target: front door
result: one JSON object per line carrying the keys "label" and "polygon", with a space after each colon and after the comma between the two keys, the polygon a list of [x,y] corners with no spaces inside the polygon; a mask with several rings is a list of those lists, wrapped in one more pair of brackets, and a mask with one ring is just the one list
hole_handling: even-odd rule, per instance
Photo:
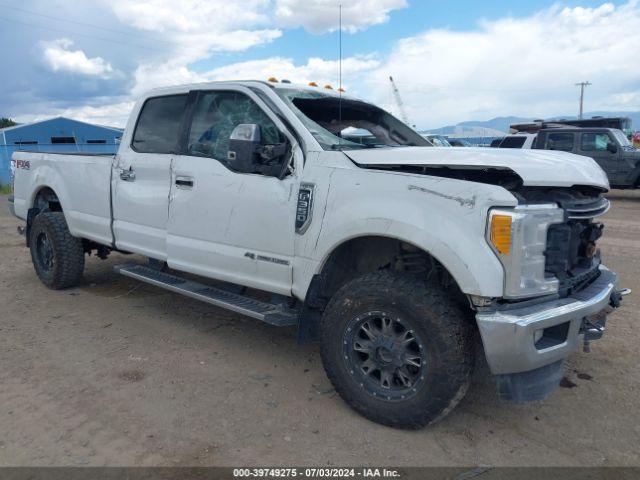
{"label": "front door", "polygon": [[169,267],[285,295],[291,294],[296,201],[298,184],[297,169],[289,168],[281,180],[272,173],[242,173],[232,170],[228,163],[230,134],[238,124],[256,124],[260,127],[262,145],[273,145],[287,143],[291,147],[279,161],[292,167],[301,161],[301,153],[295,141],[264,103],[248,89],[240,87],[198,92],[193,109],[193,116],[182,154],[174,159],[172,177],[167,243]]}
{"label": "front door", "polygon": [[618,184],[621,180],[620,175],[620,157],[619,152],[612,153],[606,148],[609,143],[616,145],[618,143],[605,132],[597,133],[581,133],[580,154],[592,157],[606,173],[610,183],[614,185]]}
{"label": "front door", "polygon": [[116,246],[120,249],[145,255],[155,259],[166,260],[166,236],[171,178],[171,165],[177,149],[187,98],[187,94],[147,98],[140,112],[131,140],[122,145],[112,176],[113,192],[113,225],[116,242]]}

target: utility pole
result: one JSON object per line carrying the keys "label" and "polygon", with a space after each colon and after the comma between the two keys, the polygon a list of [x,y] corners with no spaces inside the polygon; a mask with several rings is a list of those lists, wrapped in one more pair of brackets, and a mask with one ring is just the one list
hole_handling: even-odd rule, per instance
{"label": "utility pole", "polygon": [[580,86],[581,88],[580,101],[579,114],[579,118],[582,119],[583,117],[583,109],[584,93],[585,87],[592,85],[593,84],[588,81],[584,82],[580,82],[575,84],[575,86]]}

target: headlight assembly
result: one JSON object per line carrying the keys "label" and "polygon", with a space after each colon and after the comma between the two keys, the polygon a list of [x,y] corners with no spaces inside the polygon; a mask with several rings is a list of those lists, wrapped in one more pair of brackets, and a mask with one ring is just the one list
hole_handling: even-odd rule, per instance
{"label": "headlight assembly", "polygon": [[564,222],[564,211],[553,204],[542,205],[524,205],[511,209],[492,209],[489,214],[486,238],[503,265],[505,272],[505,282],[504,297],[508,299],[518,299],[551,294],[558,291],[558,280],[554,277],[546,277],[545,272],[545,252],[547,241],[547,229],[552,224]]}

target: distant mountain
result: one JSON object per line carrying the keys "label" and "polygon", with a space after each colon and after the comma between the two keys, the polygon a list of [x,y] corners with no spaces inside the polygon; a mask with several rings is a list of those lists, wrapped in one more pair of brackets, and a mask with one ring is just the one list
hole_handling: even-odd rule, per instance
{"label": "distant mountain", "polygon": [[[505,117],[497,117],[489,120],[481,121],[466,121],[453,125],[444,126],[439,128],[427,130],[425,133],[435,133],[445,135],[456,135],[474,137],[490,137],[503,135],[507,132],[511,124],[533,121],[538,118],[530,117],[507,116]],[[640,130],[640,112],[629,112],[595,111],[585,113],[583,118],[590,118],[594,116],[612,117],[625,116],[632,119],[634,129]],[[577,115],[566,115],[564,116],[555,116],[548,118],[548,120],[567,119],[576,119]]]}
{"label": "distant mountain", "polygon": [[519,123],[529,121],[534,119],[512,116],[506,117],[497,117],[490,120],[482,121],[466,121],[456,124],[428,130],[429,133],[436,133],[446,135],[483,136],[487,137],[504,135],[508,130],[510,125],[514,123]]}

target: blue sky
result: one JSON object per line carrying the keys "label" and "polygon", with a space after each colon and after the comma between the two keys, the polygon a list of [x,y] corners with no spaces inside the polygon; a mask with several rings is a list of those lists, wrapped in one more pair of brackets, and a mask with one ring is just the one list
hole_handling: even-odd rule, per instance
{"label": "blue sky", "polygon": [[[575,82],[589,79],[594,84],[587,92],[587,107],[592,110],[640,110],[640,68],[635,68],[640,42],[640,9],[637,0],[608,2],[587,0],[551,1],[519,1],[343,0],[343,80],[350,92],[395,110],[387,76],[394,75],[413,123],[422,128],[510,114],[535,117],[574,113],[577,104]],[[5,47],[0,68],[4,84],[0,104],[0,115],[27,121],[62,114],[85,120],[123,125],[136,97],[151,88],[169,84],[237,78],[289,77],[295,81],[337,82],[338,34],[338,0],[98,0],[90,3],[67,0],[0,0],[0,40]]]}

